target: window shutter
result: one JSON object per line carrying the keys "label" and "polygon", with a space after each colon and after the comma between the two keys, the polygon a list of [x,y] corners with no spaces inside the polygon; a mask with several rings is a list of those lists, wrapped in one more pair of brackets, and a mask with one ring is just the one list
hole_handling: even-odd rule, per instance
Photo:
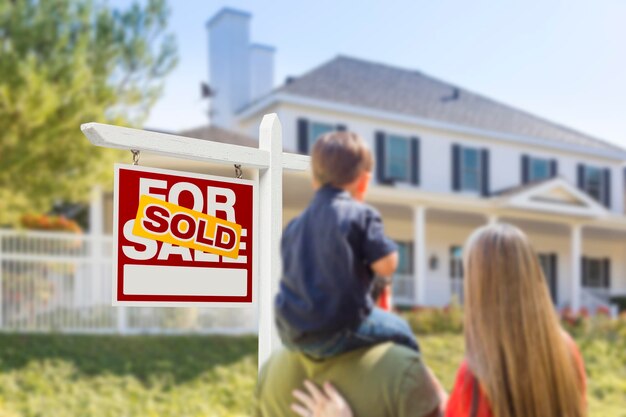
{"label": "window shutter", "polygon": [[578,188],[584,190],[585,176],[585,166],[582,164],[578,164],[577,169],[577,178]]}
{"label": "window shutter", "polygon": [[308,120],[301,118],[297,122],[297,130],[298,148],[298,152],[302,154],[307,154],[309,151],[308,147],[309,139],[309,125]]}
{"label": "window shutter", "polygon": [[481,164],[481,171],[482,176],[481,187],[481,194],[486,197],[490,195],[490,166],[489,149],[482,149]]}
{"label": "window shutter", "polygon": [[336,127],[336,130],[339,131],[346,131],[347,129],[346,125],[342,124],[338,124]]}
{"label": "window shutter", "polygon": [[527,155],[522,155],[522,159],[521,174],[522,184],[527,184],[530,180],[530,157]]}
{"label": "window shutter", "polygon": [[385,172],[385,136],[384,132],[377,131],[375,134],[376,165],[376,171],[377,179],[379,184],[383,184],[387,183]]}
{"label": "window shutter", "polygon": [[587,268],[588,261],[586,257],[584,255],[581,259],[581,275],[582,287],[586,286],[587,282],[588,275]]}
{"label": "window shutter", "polygon": [[411,137],[411,180],[414,185],[419,185],[420,181],[420,143],[419,138],[415,137]]}
{"label": "window shutter", "polygon": [[455,191],[461,191],[461,166],[460,168],[461,160],[461,147],[457,144],[453,144],[452,149],[452,189]]}
{"label": "window shutter", "polygon": [[550,162],[550,174],[551,178],[553,178],[558,176],[558,162],[556,159],[552,159]]}
{"label": "window shutter", "polygon": [[611,172],[608,168],[604,170],[604,203],[607,208],[611,208]]}
{"label": "window shutter", "polygon": [[604,260],[603,258],[603,283],[605,288],[610,289],[611,287],[611,262],[609,258],[605,258]]}
{"label": "window shutter", "polygon": [[408,268],[408,273],[412,275],[414,271],[414,242],[411,242],[407,243],[408,248],[407,253],[408,251],[408,258],[407,262]]}
{"label": "window shutter", "polygon": [[553,298],[553,302],[555,303],[557,302],[558,292],[558,258],[556,253],[551,253],[549,258],[550,266],[550,272],[552,276],[548,277],[551,291],[551,294]]}

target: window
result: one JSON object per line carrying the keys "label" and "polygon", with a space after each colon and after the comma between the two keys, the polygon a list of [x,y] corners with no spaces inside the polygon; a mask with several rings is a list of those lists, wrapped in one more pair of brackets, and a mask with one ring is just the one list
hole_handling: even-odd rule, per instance
{"label": "window", "polygon": [[408,275],[412,273],[411,268],[411,244],[406,242],[396,242],[398,246],[398,265],[396,273],[402,275]]}
{"label": "window", "polygon": [[452,298],[461,303],[463,302],[463,274],[464,276],[463,267],[463,261],[462,246],[452,246],[450,249],[450,287]]}
{"label": "window", "polygon": [[452,190],[472,193],[477,192],[486,197],[490,195],[490,154],[489,149],[485,148],[464,147],[458,144],[453,144],[451,148],[452,152],[452,173],[451,177],[452,181]]}
{"label": "window", "polygon": [[410,139],[406,137],[394,135],[388,135],[386,139],[385,154],[386,161],[385,166],[386,170],[385,177],[390,180],[410,182],[411,178],[411,158]]}
{"label": "window", "polygon": [[603,172],[600,168],[589,166],[584,166],[583,188],[588,194],[594,198],[599,201],[603,201],[604,184],[603,177]]}
{"label": "window", "polygon": [[583,286],[589,288],[605,289],[609,287],[609,282],[608,277],[610,272],[609,269],[609,264],[606,260],[598,258],[583,258],[583,267],[582,276]]}
{"label": "window", "polygon": [[309,142],[309,149],[311,149],[315,141],[321,136],[326,133],[336,130],[335,126],[330,124],[325,123],[311,122],[309,125],[309,136],[308,134]]}
{"label": "window", "polygon": [[539,262],[545,276],[553,303],[556,303],[557,299],[557,289],[558,285],[557,268],[557,254],[553,253],[551,254],[542,253],[538,254]]}
{"label": "window", "polygon": [[450,249],[450,278],[463,278],[463,269],[462,250],[462,246],[452,246]]}
{"label": "window", "polygon": [[538,254],[538,256],[539,262],[545,277],[548,279],[552,276],[553,273],[552,268],[553,266],[551,262],[550,255],[548,254]]}
{"label": "window", "polygon": [[395,242],[398,246],[398,267],[392,282],[393,288],[392,292],[396,303],[405,304],[412,304],[415,299],[415,288],[414,279],[412,276],[412,242]]}
{"label": "window", "polygon": [[551,177],[550,160],[546,159],[538,158],[530,158],[529,163],[529,181],[538,181],[549,178]]}
{"label": "window", "polygon": [[481,158],[479,150],[474,148],[462,148],[461,157],[461,189],[465,191],[481,191]]}

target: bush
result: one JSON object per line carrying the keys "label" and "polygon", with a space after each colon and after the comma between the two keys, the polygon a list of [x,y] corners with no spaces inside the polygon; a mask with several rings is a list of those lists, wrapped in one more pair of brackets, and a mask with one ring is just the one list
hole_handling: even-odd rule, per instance
{"label": "bush", "polygon": [[[559,311],[561,323],[565,330],[576,337],[603,338],[609,340],[626,339],[626,311],[615,319],[610,317],[610,312],[606,309],[600,308],[592,314],[584,308],[574,315],[568,307]],[[454,302],[444,308],[430,307],[417,307],[409,309],[395,311],[406,320],[414,332],[419,335],[452,333],[459,334],[463,329],[463,310],[459,303]]]}
{"label": "bush", "polygon": [[81,227],[74,221],[61,216],[27,214],[21,217],[21,226],[30,230],[53,231],[77,233],[81,233],[82,231]]}
{"label": "bush", "polygon": [[414,333],[419,335],[430,334],[453,333],[458,333],[462,332],[463,326],[463,315],[461,307],[458,303],[454,302],[443,308],[435,308],[417,307],[407,312],[400,313],[407,321]]}

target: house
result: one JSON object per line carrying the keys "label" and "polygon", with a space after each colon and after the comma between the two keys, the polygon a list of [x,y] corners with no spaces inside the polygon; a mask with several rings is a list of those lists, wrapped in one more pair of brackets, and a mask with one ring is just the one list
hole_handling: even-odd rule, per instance
{"label": "house", "polygon": [[[298,77],[291,77],[275,89],[273,85],[274,48],[249,42],[250,13],[224,8],[207,22],[210,62],[211,116],[210,125],[178,134],[254,146],[262,114],[277,113],[282,123],[286,150],[307,153],[318,136],[328,131],[346,129],[360,134],[376,153],[376,174],[368,199],[383,215],[388,234],[400,244],[400,266],[393,286],[396,304],[442,306],[463,297],[462,245],[472,230],[489,222],[507,222],[517,225],[529,235],[538,254],[556,306],[593,309],[610,304],[611,300],[626,296],[626,216],[624,199],[626,150],[602,140],[549,121],[414,70],[339,55]],[[288,222],[303,209],[312,195],[308,174],[286,173],[284,180],[284,222]],[[206,165],[148,155],[145,164],[194,171],[206,171]]]}

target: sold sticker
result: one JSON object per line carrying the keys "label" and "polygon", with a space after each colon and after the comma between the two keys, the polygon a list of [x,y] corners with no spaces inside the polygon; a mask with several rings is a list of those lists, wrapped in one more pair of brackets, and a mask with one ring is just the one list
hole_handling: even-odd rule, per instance
{"label": "sold sticker", "polygon": [[236,259],[239,253],[242,228],[239,224],[171,203],[162,200],[148,195],[141,195],[132,233],[137,236],[231,258]]}

